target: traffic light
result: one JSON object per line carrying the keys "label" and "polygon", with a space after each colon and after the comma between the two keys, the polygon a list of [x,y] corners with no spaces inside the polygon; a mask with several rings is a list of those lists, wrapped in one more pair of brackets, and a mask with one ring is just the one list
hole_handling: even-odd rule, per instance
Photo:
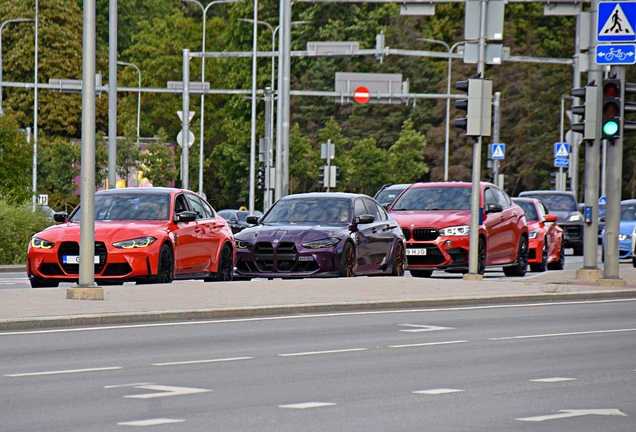
{"label": "traffic light", "polygon": [[456,82],[455,89],[466,92],[468,99],[455,100],[455,108],[466,111],[466,118],[455,119],[454,126],[465,130],[467,136],[491,136],[492,108],[492,81],[477,76],[466,80],[461,80]]}
{"label": "traffic light", "polygon": [[264,189],[265,187],[265,167],[261,165],[261,166],[258,167],[257,181],[257,185],[258,189]]}
{"label": "traffic light", "polygon": [[[327,187],[327,185],[325,182],[326,178],[325,174],[327,171],[327,167],[326,165],[324,166],[319,166],[319,179],[318,183]],[[328,174],[327,177],[328,179]]]}
{"label": "traffic light", "polygon": [[629,83],[625,82],[624,84],[623,123],[623,136],[628,133],[636,131],[636,122],[632,121],[625,121],[625,115],[630,114],[636,112],[636,103],[626,101],[627,97],[631,95],[636,94],[636,83]]}
{"label": "traffic light", "polygon": [[572,106],[572,113],[583,117],[583,123],[571,123],[571,130],[583,134],[583,140],[595,140],[597,132],[597,114],[598,98],[597,87],[593,82],[585,87],[572,89],[572,96],[577,97],[583,100],[584,105]]}
{"label": "traffic light", "polygon": [[622,83],[620,79],[611,78],[603,80],[602,98],[601,127],[601,138],[610,140],[621,139],[621,127],[622,89]]}

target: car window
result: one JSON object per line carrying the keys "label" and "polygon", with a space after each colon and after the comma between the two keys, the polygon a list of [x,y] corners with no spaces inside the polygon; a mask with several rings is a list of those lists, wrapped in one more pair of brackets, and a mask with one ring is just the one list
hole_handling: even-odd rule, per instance
{"label": "car window", "polygon": [[175,213],[180,213],[184,211],[188,210],[188,206],[186,202],[184,194],[180,194],[176,196],[175,201]]}
{"label": "car window", "polygon": [[358,217],[364,214],[368,214],[368,211],[361,198],[359,198],[355,200],[354,213],[355,217]]}
{"label": "car window", "polygon": [[497,199],[493,191],[493,188],[486,188],[484,192],[484,198],[486,205],[493,204],[500,204]]}
{"label": "car window", "polygon": [[408,189],[397,199],[392,208],[393,211],[412,210],[470,210],[471,187],[449,186],[441,186],[439,187],[412,187]]}
{"label": "car window", "polygon": [[521,201],[517,201],[519,202],[516,202],[523,210],[525,214],[527,220],[540,220],[535,207],[533,203],[531,202]]}
{"label": "car window", "polygon": [[[111,193],[107,194],[95,194],[95,220],[167,220],[169,215],[169,195],[132,193],[120,193],[114,194]],[[72,216],[72,220],[76,221],[80,221],[81,213],[78,208]]]}
{"label": "car window", "polygon": [[501,205],[503,209],[507,209],[511,206],[511,202],[509,198],[504,192],[499,189],[495,188],[491,188],[497,202]]}
{"label": "car window", "polygon": [[194,212],[197,214],[197,219],[205,219],[211,217],[203,205],[199,198],[191,194],[186,194],[187,199]]}
{"label": "car window", "polygon": [[273,205],[273,206],[263,218],[260,223],[273,225],[288,224],[341,224],[350,221],[350,200],[341,198],[313,198],[305,197],[280,200]]}
{"label": "car window", "polygon": [[392,203],[400,194],[405,189],[385,189],[377,194],[375,199],[380,203],[384,204],[388,203]]}
{"label": "car window", "polygon": [[365,198],[361,199],[364,203],[367,210],[367,214],[373,215],[376,221],[382,220],[382,219],[379,213],[378,207],[376,205],[372,200]]}
{"label": "car window", "polygon": [[627,221],[632,221],[636,220],[636,205],[632,204],[630,205],[621,205],[621,216],[620,220]]}
{"label": "car window", "polygon": [[537,195],[527,194],[529,195],[523,194],[524,197],[540,199],[545,205],[549,212],[574,212],[578,211],[578,206],[576,201],[574,197],[570,195],[562,194],[535,194]]}

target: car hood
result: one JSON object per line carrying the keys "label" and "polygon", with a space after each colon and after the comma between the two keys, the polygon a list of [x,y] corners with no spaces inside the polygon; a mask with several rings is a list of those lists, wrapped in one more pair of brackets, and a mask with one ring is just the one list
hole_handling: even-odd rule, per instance
{"label": "car hood", "polygon": [[337,237],[342,238],[348,234],[346,227],[332,227],[319,225],[315,226],[299,226],[295,225],[291,226],[278,226],[258,225],[246,229],[235,235],[235,239],[252,243],[259,242],[299,242],[301,243],[333,237]]}
{"label": "car hood", "polygon": [[411,225],[419,227],[428,227],[441,228],[455,226],[469,225],[470,221],[470,210],[445,211],[439,210],[434,210],[424,211],[418,210],[416,211],[392,211],[390,214],[393,219],[396,220],[401,227],[407,227]]}
{"label": "car hood", "polygon": [[[552,210],[548,213],[557,215],[558,219],[557,218],[557,223],[561,224],[562,223],[583,223],[583,216],[580,212],[576,211],[573,212],[565,211]],[[576,215],[580,216],[578,221],[568,221],[568,220],[571,216],[575,216]]]}
{"label": "car hood", "polygon": [[632,235],[635,227],[636,229],[636,221],[620,221],[619,226],[619,233],[624,234]]}
{"label": "car hood", "polygon": [[[167,231],[167,221],[95,221],[95,241],[107,241],[112,242],[132,239],[149,235],[157,236],[162,232]],[[73,222],[67,222],[59,225],[52,226],[41,232],[35,235],[50,241],[79,241],[80,235],[80,224]]]}

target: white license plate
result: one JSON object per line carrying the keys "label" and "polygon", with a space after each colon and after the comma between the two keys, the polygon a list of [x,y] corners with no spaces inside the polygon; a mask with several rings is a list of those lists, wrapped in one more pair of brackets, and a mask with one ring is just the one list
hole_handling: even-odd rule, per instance
{"label": "white license plate", "polygon": [[[80,256],[64,256],[63,255],[62,260],[64,264],[79,264],[80,262]],[[95,256],[94,258],[94,262],[95,264],[99,264],[100,263],[99,256]]]}
{"label": "white license plate", "polygon": [[427,249],[425,248],[407,248],[406,251],[406,255],[409,256],[422,256],[427,255]]}

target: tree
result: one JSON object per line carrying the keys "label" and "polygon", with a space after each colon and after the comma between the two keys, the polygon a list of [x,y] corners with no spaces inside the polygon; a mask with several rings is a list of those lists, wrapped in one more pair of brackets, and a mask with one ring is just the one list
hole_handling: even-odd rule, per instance
{"label": "tree", "polygon": [[380,187],[385,184],[391,182],[389,173],[386,169],[388,156],[387,151],[377,147],[375,139],[371,138],[365,138],[356,142],[345,157],[346,175],[344,179],[346,182],[345,190],[353,192],[362,193],[373,196]]}
{"label": "tree", "polygon": [[0,116],[0,196],[5,200],[21,204],[32,196],[31,187],[32,173],[31,173],[33,153],[31,144],[27,143],[24,134],[18,132],[17,122],[13,118],[8,115]]}
{"label": "tree", "polygon": [[52,208],[59,209],[63,207],[64,211],[68,211],[78,204],[79,200],[77,194],[80,185],[74,180],[80,173],[80,147],[61,137],[50,139],[44,137],[39,140],[38,153],[38,190],[49,195],[49,204]]}
{"label": "tree", "polygon": [[128,181],[134,172],[139,170],[140,151],[139,146],[135,139],[127,136],[124,140],[117,140],[116,171],[119,178],[125,180],[125,183],[128,187]]}
{"label": "tree", "polygon": [[167,187],[178,178],[178,171],[175,165],[177,160],[175,156],[175,151],[174,146],[169,146],[162,140],[150,143],[147,144],[146,151],[142,152],[140,158],[140,167],[144,178],[148,179],[154,186],[160,186]]}
{"label": "tree", "polygon": [[313,149],[309,138],[303,135],[297,122],[290,130],[290,140],[289,144],[290,148],[289,165],[289,189],[290,193],[300,193],[310,191],[315,184],[318,174],[318,165],[320,162],[320,156],[318,152]]}
{"label": "tree", "polygon": [[407,119],[403,124],[398,140],[391,146],[388,152],[389,159],[388,164],[388,169],[393,183],[410,183],[420,181],[422,176],[428,172],[429,168],[424,162],[424,152],[426,145],[426,139],[423,134],[414,130],[412,119]]}

